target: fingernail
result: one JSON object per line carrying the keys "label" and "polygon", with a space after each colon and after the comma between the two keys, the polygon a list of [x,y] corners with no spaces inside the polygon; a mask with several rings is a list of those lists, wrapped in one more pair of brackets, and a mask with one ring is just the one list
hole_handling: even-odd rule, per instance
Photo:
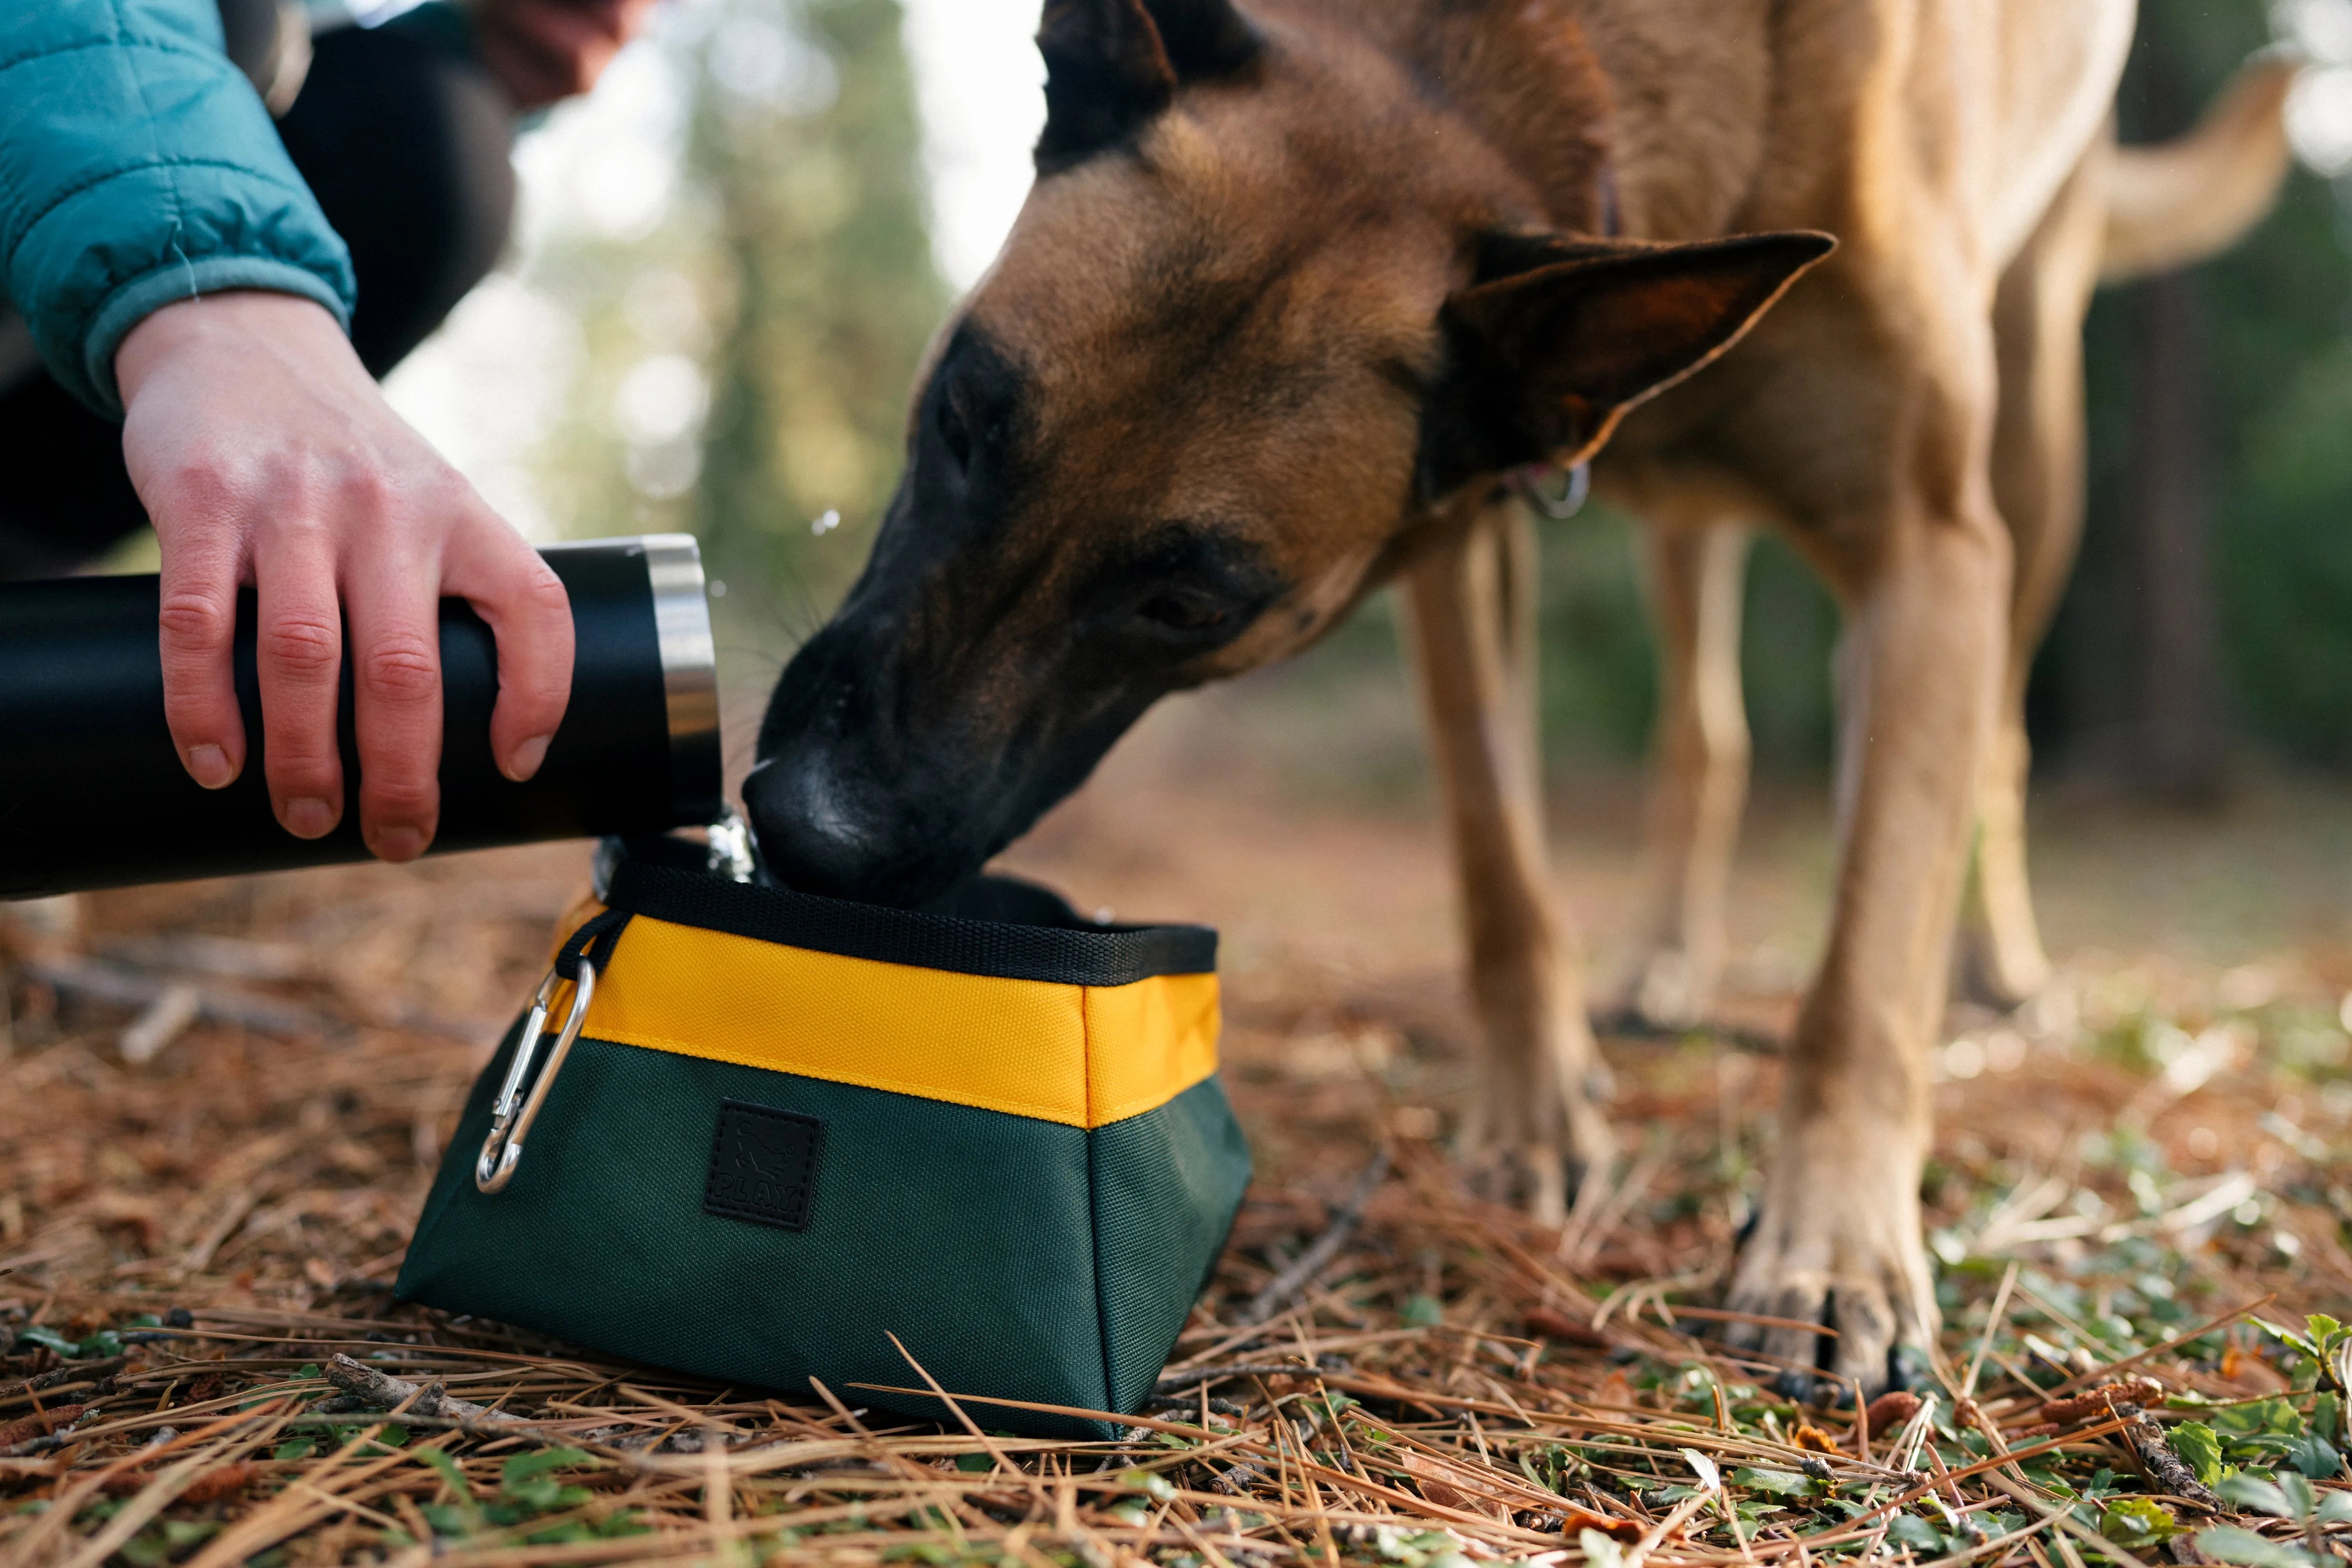
{"label": "fingernail", "polygon": [[332,830],[337,822],[337,813],[328,802],[315,797],[300,797],[287,802],[282,820],[288,831],[296,837],[306,839],[321,837]]}
{"label": "fingernail", "polygon": [[543,762],[552,738],[549,735],[540,735],[522,742],[513,750],[506,773],[510,781],[520,783],[529,780],[538,772]]}
{"label": "fingernail", "polygon": [[236,773],[230,763],[223,748],[215,744],[205,743],[190,747],[187,755],[187,767],[193,778],[206,790],[218,790],[232,783]]}
{"label": "fingernail", "polygon": [[424,834],[414,827],[396,826],[379,830],[371,837],[371,848],[379,858],[392,862],[405,862],[418,858],[425,850],[427,841]]}

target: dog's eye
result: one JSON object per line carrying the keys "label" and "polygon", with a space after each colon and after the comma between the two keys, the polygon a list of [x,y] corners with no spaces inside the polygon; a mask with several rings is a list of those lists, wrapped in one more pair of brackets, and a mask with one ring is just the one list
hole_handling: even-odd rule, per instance
{"label": "dog's eye", "polygon": [[1163,591],[1145,601],[1138,610],[1144,618],[1168,629],[1188,633],[1204,632],[1218,627],[1227,619],[1227,611],[1197,595]]}

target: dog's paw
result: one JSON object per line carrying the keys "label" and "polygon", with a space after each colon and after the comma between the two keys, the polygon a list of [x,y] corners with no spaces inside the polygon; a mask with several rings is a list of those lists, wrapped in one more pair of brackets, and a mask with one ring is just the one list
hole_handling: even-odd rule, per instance
{"label": "dog's paw", "polygon": [[1561,1103],[1547,1107],[1530,1099],[1499,1096],[1489,1089],[1480,1114],[1465,1126],[1455,1154],[1470,1190],[1484,1200],[1519,1209],[1542,1226],[1560,1224],[1588,1174],[1607,1170],[1614,1156],[1615,1140],[1593,1094],[1580,1089],[1557,1095]]}
{"label": "dog's paw", "polygon": [[1542,1226],[1560,1225],[1589,1172],[1607,1169],[1610,1156],[1606,1148],[1592,1156],[1555,1144],[1515,1143],[1507,1145],[1465,1143],[1456,1153],[1465,1182],[1473,1194],[1484,1201],[1519,1210]]}
{"label": "dog's paw", "polygon": [[[1743,1247],[1727,1303],[1733,1310],[1781,1321],[1776,1323],[1732,1322],[1724,1337],[1736,1347],[1752,1349],[1788,1364],[1778,1380],[1785,1393],[1836,1400],[1859,1386],[1864,1399],[1915,1380],[1936,1333],[1938,1318],[1919,1225],[1920,1138],[1824,1123],[1799,1130],[1780,1150],[1759,1218]],[[1819,1368],[1827,1379],[1807,1374],[1802,1368]]]}
{"label": "dog's paw", "polygon": [[2012,933],[1999,933],[1980,922],[1964,926],[1956,940],[1953,994],[1956,999],[1979,1005],[2000,1016],[2012,1013],[2035,999],[2048,987],[2054,970],[2030,929],[2021,938]]}
{"label": "dog's paw", "polygon": [[1680,1031],[1703,1024],[1712,1010],[1719,977],[1716,966],[1678,947],[1659,944],[1636,956],[1618,990],[1620,1004],[1611,1011],[1629,1016],[1652,1030]]}

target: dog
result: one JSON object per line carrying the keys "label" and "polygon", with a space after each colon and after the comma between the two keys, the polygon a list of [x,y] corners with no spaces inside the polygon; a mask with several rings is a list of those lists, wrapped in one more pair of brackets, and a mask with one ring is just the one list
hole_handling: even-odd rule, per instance
{"label": "dog", "polygon": [[2052,423],[2004,416],[2003,386],[2063,384],[2080,309],[2043,272],[2080,255],[2052,237],[2098,216],[2110,104],[2134,26],[2130,0],[1048,0],[1038,39],[1049,70],[1035,183],[1000,257],[935,341],[910,409],[907,467],[862,577],[783,671],[764,718],[743,798],[769,865],[793,887],[915,907],[963,879],[1072,790],[1153,700],[1297,653],[1381,584],[1400,579],[1461,882],[1483,1071],[1459,1152],[1482,1190],[1559,1221],[1576,1173],[1611,1153],[1575,952],[1548,888],[1534,727],[1531,526],[1498,481],[1530,466],[1593,464],[1602,491],[1666,520],[1754,520],[1779,530],[1830,585],[1846,615],[1835,919],[1790,1045],[1779,1148],[1730,1290],[1737,1342],[1874,1393],[1937,1327],[1917,1213],[1930,1071],[1972,824],[1997,748],[2020,612],[2053,595],[2053,556],[2004,518],[1995,448],[2020,440],[2053,491],[2071,470]]}

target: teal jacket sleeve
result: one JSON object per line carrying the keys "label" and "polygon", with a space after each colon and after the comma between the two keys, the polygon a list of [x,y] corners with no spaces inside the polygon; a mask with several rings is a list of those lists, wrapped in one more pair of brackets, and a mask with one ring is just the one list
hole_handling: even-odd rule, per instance
{"label": "teal jacket sleeve", "polygon": [[121,416],[112,360],[122,339],[143,316],[166,304],[219,289],[264,288],[312,299],[348,324],[355,289],[348,254],[287,155],[258,95],[226,56],[215,0],[0,0],[0,289],[23,316],[47,368],[94,410]]}

